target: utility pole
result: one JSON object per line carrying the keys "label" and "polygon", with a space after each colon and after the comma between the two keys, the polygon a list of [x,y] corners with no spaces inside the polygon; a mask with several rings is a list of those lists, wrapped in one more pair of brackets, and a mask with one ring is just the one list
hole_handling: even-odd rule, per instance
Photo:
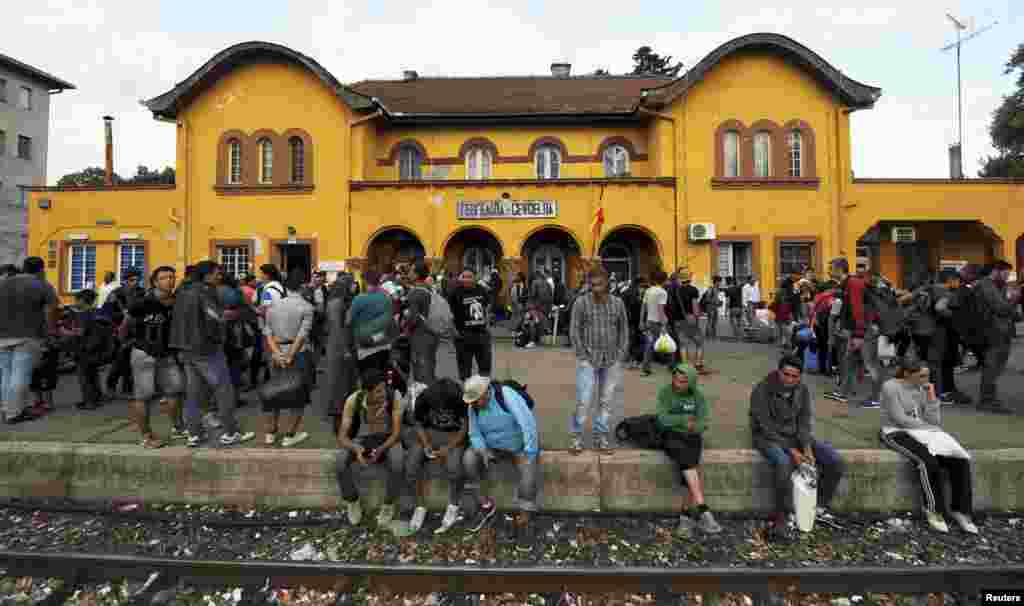
{"label": "utility pole", "polygon": [[963,179],[963,116],[962,93],[961,64],[961,50],[962,44],[980,35],[995,26],[999,22],[994,22],[963,37],[962,32],[973,28],[973,18],[967,20],[967,24],[947,12],[946,16],[953,24],[957,34],[957,41],[940,49],[944,52],[955,49],[956,75],[957,86],[956,97],[957,102],[956,139],[954,144],[950,146],[950,166],[951,178]]}

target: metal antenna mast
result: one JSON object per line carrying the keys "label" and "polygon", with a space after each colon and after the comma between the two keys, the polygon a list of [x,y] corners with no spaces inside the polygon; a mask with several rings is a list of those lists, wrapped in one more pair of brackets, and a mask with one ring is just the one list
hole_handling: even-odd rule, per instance
{"label": "metal antenna mast", "polygon": [[973,18],[963,21],[948,13],[947,17],[954,25],[957,35],[957,41],[942,48],[943,52],[955,49],[957,89],[957,108],[956,141],[950,150],[955,149],[960,161],[960,173],[959,178],[962,178],[963,113],[962,98],[961,57],[961,48],[962,44],[980,35],[995,26],[998,21],[970,33],[965,37],[961,37],[964,31],[973,28]]}

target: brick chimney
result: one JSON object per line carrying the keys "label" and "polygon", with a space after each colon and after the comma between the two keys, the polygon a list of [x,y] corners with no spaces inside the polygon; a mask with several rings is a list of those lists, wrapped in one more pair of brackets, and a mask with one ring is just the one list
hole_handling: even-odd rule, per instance
{"label": "brick chimney", "polygon": [[569,77],[571,73],[571,63],[557,62],[556,63],[552,63],[550,67],[552,76],[562,78]]}
{"label": "brick chimney", "polygon": [[105,185],[112,188],[114,184],[113,179],[113,144],[112,123],[114,118],[108,115],[103,117],[105,128]]}
{"label": "brick chimney", "polygon": [[959,180],[964,178],[962,160],[962,148],[960,144],[954,144],[949,146],[949,161],[950,179]]}

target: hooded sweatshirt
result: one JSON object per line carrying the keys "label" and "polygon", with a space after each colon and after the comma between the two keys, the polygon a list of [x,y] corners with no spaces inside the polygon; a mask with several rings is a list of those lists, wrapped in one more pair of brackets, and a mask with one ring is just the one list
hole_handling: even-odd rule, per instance
{"label": "hooded sweatshirt", "polygon": [[782,382],[779,371],[774,371],[756,386],[752,394],[750,411],[753,445],[760,451],[772,446],[787,448],[797,447],[804,449],[812,443],[813,405],[808,387],[802,383],[788,389]]}
{"label": "hooded sweatshirt", "polygon": [[710,409],[706,398],[698,384],[698,376],[694,367],[684,366],[688,379],[688,386],[686,391],[682,393],[676,391],[671,383],[661,388],[658,393],[657,400],[657,424],[661,430],[683,433],[691,433],[689,426],[690,418],[695,420],[694,433],[704,433],[707,427]]}

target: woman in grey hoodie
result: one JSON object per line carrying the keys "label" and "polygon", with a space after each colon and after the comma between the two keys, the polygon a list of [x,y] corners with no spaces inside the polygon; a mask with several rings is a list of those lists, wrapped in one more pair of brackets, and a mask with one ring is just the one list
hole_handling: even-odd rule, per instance
{"label": "woman in grey hoodie", "polygon": [[[930,526],[940,532],[949,532],[943,514],[954,519],[965,532],[977,535],[978,531],[971,518],[973,496],[970,463],[966,458],[933,455],[925,443],[908,431],[941,431],[940,404],[927,366],[917,358],[902,358],[896,377],[883,383],[881,395],[881,440],[888,447],[908,458],[918,470],[924,495],[925,515]],[[951,485],[951,511],[947,511],[944,481],[940,472],[944,468],[949,473]]]}

